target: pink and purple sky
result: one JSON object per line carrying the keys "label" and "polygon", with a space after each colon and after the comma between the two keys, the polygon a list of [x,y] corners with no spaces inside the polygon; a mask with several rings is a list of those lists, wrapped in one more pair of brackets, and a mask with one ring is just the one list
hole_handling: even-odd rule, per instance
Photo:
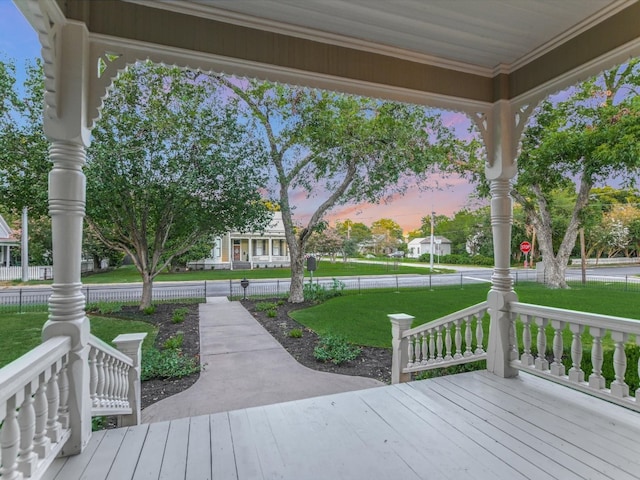
{"label": "pink and purple sky", "polygon": [[[332,224],[337,220],[343,221],[347,219],[368,225],[381,218],[392,218],[407,232],[420,227],[422,217],[429,216],[431,211],[449,216],[467,206],[469,194],[475,189],[464,179],[448,179],[444,181],[437,179],[439,183],[446,183],[445,187],[427,191],[411,188],[404,195],[394,197],[391,202],[374,205],[368,204],[338,206],[327,215],[327,220]],[[24,77],[24,66],[26,61],[40,56],[40,46],[35,32],[31,27],[11,0],[0,0],[0,60],[14,60],[18,71],[18,83],[21,84]],[[295,216],[302,221],[309,217],[317,205],[318,199],[307,199],[303,194],[291,199],[291,203],[297,206]],[[471,122],[463,115],[457,113],[443,112],[444,122],[464,136]]]}

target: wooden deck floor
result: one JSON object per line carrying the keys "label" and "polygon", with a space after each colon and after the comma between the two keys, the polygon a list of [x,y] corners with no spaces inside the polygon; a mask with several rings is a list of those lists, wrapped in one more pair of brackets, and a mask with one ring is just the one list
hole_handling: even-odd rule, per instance
{"label": "wooden deck floor", "polygon": [[47,479],[63,480],[88,479],[191,479],[195,480],[218,479],[457,479],[591,479],[636,480],[640,478],[640,415],[625,409],[526,374],[514,379],[501,379],[485,372],[474,372],[441,378],[248,409],[95,433],[83,455],[55,461]]}

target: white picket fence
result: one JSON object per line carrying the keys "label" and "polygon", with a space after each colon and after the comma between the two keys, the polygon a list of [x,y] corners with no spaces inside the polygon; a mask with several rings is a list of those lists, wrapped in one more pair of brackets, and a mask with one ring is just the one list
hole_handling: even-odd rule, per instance
{"label": "white picket fence", "polygon": [[[52,280],[53,276],[53,266],[28,266],[30,280]],[[22,266],[12,266],[10,267],[0,267],[0,282],[5,281],[22,280]],[[82,261],[81,266],[81,272],[83,273],[93,271],[93,261]]]}
{"label": "white picket fence", "polygon": [[[52,266],[32,266],[28,267],[30,280],[47,280],[53,278]],[[12,266],[10,267],[0,267],[0,281],[10,281],[22,279],[22,266]]]}

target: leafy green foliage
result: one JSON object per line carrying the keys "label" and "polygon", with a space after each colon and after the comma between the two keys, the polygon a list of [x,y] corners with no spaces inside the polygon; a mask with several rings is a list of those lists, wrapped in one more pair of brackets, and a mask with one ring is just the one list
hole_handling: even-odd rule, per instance
{"label": "leafy green foliage", "polygon": [[142,308],[150,305],[153,279],[176,258],[181,258],[196,246],[202,246],[202,240],[232,230],[259,230],[269,223],[270,215],[260,197],[259,189],[265,181],[259,170],[251,167],[250,160],[259,156],[246,127],[238,123],[226,104],[214,94],[210,76],[146,62],[132,66],[117,78],[102,110],[102,116],[93,131],[94,139],[87,153],[87,222],[92,233],[110,248],[125,252],[131,257],[143,280]]}
{"label": "leafy green foliage", "polygon": [[318,361],[325,362],[331,362],[337,365],[339,365],[347,361],[355,360],[360,355],[361,351],[359,347],[352,345],[343,337],[339,335],[328,334],[321,337],[317,345],[314,349],[314,356]]}
{"label": "leafy green foliage", "polygon": [[163,349],[168,350],[181,350],[184,340],[184,335],[181,331],[170,337],[164,341],[163,345]]}
{"label": "leafy green foliage", "polygon": [[302,330],[300,329],[291,329],[288,334],[289,337],[294,338],[302,338],[303,334]]}
{"label": "leafy green foliage", "polygon": [[[269,193],[281,208],[288,246],[291,257],[291,284],[289,301],[297,303],[303,300],[304,255],[309,237],[323,221],[325,215],[334,205],[364,202],[378,202],[407,189],[409,184],[425,179],[439,165],[448,162],[448,155],[457,145],[453,134],[443,124],[438,116],[423,107],[315,90],[254,81],[239,84],[221,76],[217,78],[226,95],[238,99],[236,118],[246,120],[258,133],[254,139],[262,152],[253,168],[262,168],[275,182],[269,186]],[[320,198],[317,209],[311,213],[306,224],[294,229],[292,195],[301,191]]]}
{"label": "leafy green foliage", "polygon": [[122,310],[122,305],[118,303],[112,302],[99,302],[90,305],[86,308],[90,312],[94,312],[100,314],[111,314],[119,312]]}
{"label": "leafy green foliage", "polygon": [[[440,255],[440,262],[444,264],[449,264],[489,266],[494,266],[494,259],[491,257],[486,257],[482,255],[454,254],[448,255]],[[430,263],[430,254],[426,253],[418,257],[418,261],[424,263]]]}
{"label": "leafy green foliage", "polygon": [[332,285],[328,288],[318,283],[305,283],[303,292],[305,301],[318,302],[322,302],[334,297],[342,295],[343,291],[345,287],[344,283],[334,278],[332,281]]}
{"label": "leafy green foliage", "polygon": [[257,311],[267,311],[271,310],[276,309],[277,305],[275,302],[258,302],[255,307]]}
{"label": "leafy green foliage", "polygon": [[44,136],[42,124],[42,109],[44,86],[44,77],[40,62],[27,65],[27,78],[24,85],[24,93],[21,97],[16,90],[15,67],[11,62],[0,62],[0,195],[3,205],[15,213],[21,211],[23,207],[27,207],[32,215],[39,217],[47,214],[47,185],[50,166],[48,159],[48,142]]}
{"label": "leafy green foliage", "polygon": [[536,229],[549,280],[555,287],[567,287],[564,273],[581,225],[586,219],[585,210],[590,200],[591,189],[597,183],[615,175],[628,185],[634,185],[640,173],[640,147],[636,139],[640,136],[640,99],[636,94],[640,81],[640,60],[632,59],[627,62],[583,83],[568,91],[568,95],[544,101],[539,107],[534,120],[525,130],[522,145],[522,152],[518,160],[518,175],[512,194],[522,206],[527,217]]}
{"label": "leafy green foliage", "polygon": [[149,305],[151,306],[146,307],[143,309],[143,313],[146,315],[151,315],[155,313],[156,309],[157,308],[153,305]]}
{"label": "leafy green foliage", "polygon": [[160,350],[153,348],[144,351],[142,358],[141,373],[141,380],[179,378],[193,374],[200,371],[200,366],[198,358],[183,356],[179,349],[170,349]]}
{"label": "leafy green foliage", "polygon": [[189,309],[185,307],[181,307],[181,308],[176,309],[173,311],[172,318],[172,322],[176,324],[181,323],[183,323],[189,311]]}

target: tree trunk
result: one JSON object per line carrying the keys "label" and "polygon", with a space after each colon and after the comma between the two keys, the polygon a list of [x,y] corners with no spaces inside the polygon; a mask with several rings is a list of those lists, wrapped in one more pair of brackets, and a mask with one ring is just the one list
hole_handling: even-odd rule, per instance
{"label": "tree trunk", "polygon": [[143,285],[142,294],[139,310],[143,310],[152,306],[152,296],[153,280],[149,272],[142,272]]}
{"label": "tree trunk", "polygon": [[303,290],[304,286],[304,256],[302,248],[298,250],[294,256],[292,251],[291,264],[291,282],[289,300],[290,303],[300,303],[304,301],[304,294]]}

